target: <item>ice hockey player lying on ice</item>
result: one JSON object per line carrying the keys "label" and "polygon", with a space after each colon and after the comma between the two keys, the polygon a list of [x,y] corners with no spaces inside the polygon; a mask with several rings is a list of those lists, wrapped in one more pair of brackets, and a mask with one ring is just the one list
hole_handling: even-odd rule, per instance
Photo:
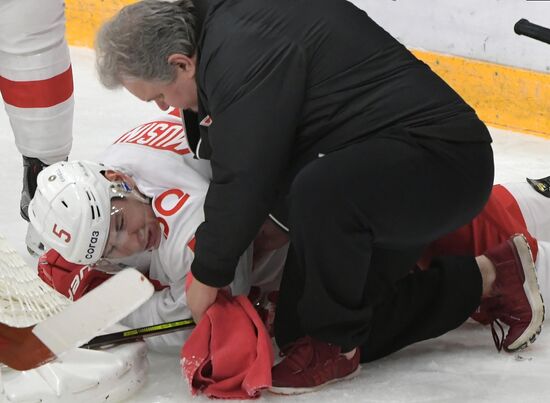
{"label": "ice hockey player lying on ice", "polygon": [[[141,327],[192,317],[186,305],[184,285],[193,257],[195,230],[204,219],[203,206],[211,174],[209,162],[194,159],[188,148],[183,127],[180,118],[166,114],[162,118],[139,126],[118,138],[102,155],[101,164],[81,161],[62,162],[49,167],[39,177],[36,195],[32,201],[30,212],[31,223],[42,237],[45,246],[54,249],[40,259],[39,268],[41,277],[60,292],[72,298],[77,298],[105,277],[104,272],[96,269],[112,270],[112,265],[121,262],[147,269],[149,278],[156,281],[157,290],[151,299],[124,320],[122,324],[132,327]],[[234,295],[248,294],[251,284],[269,286],[276,283],[278,270],[282,266],[285,251],[271,254],[257,263],[252,273],[253,258],[251,246],[242,254],[231,289]],[[179,351],[189,332],[176,332],[171,334],[147,338],[148,347],[158,351]],[[68,264],[58,257],[56,251],[66,260],[77,265]],[[95,269],[88,266],[98,263]],[[129,261],[123,258],[136,258]]]}

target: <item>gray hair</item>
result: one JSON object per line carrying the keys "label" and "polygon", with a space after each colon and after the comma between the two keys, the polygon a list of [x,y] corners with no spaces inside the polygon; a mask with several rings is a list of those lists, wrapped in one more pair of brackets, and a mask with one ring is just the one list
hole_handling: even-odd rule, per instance
{"label": "gray hair", "polygon": [[191,0],[179,0],[174,2],[154,0],[143,0],[123,8],[100,28],[96,38],[96,66],[101,83],[108,88],[117,88],[122,86],[122,79],[140,79],[146,81],[172,82],[176,76],[176,69],[168,63],[168,57],[173,54],[183,54],[190,57],[194,55],[196,47],[196,23],[195,8]]}

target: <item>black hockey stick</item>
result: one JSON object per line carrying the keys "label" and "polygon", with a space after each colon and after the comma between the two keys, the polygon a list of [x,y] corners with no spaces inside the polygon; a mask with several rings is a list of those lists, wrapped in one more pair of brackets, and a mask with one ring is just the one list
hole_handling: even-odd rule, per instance
{"label": "black hockey stick", "polygon": [[514,25],[514,32],[519,35],[524,35],[537,40],[550,44],[550,29],[532,23],[525,19],[521,19]]}
{"label": "black hockey stick", "polygon": [[192,318],[175,321],[145,327],[116,332],[98,336],[81,346],[80,348],[95,349],[107,346],[131,342],[147,337],[165,334],[178,331],[190,329],[194,327],[195,323]]}

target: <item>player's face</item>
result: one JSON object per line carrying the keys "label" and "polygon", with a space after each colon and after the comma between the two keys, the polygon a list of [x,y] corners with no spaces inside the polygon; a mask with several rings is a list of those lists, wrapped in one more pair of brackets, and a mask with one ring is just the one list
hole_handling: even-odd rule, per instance
{"label": "player's face", "polygon": [[105,258],[121,258],[130,256],[148,250],[158,249],[161,239],[161,229],[150,205],[131,197],[120,199],[112,199],[112,212],[110,222],[109,234],[103,256]]}
{"label": "player's face", "polygon": [[155,102],[161,110],[166,110],[172,107],[188,110],[198,111],[198,104],[197,87],[195,79],[195,58],[182,55],[171,55],[168,61],[174,66],[176,73],[176,77],[172,82],[153,81],[149,81],[138,79],[125,79],[121,82],[127,90],[135,96],[140,99],[147,102]]}

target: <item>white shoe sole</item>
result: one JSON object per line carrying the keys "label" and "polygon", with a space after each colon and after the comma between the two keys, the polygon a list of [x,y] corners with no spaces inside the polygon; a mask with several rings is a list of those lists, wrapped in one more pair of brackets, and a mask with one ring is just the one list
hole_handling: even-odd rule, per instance
{"label": "white shoe sole", "polygon": [[534,262],[529,244],[525,236],[520,234],[514,237],[512,240],[517,250],[518,255],[522,264],[525,279],[523,287],[532,311],[532,316],[530,324],[520,336],[505,349],[509,352],[512,352],[524,349],[535,341],[538,335],[541,331],[545,313],[544,303],[539,288]]}
{"label": "white shoe sole", "polygon": [[355,371],[348,375],[344,377],[328,381],[320,385],[312,387],[299,388],[293,387],[272,387],[267,390],[271,393],[281,395],[295,395],[307,393],[314,392],[330,384],[338,382],[355,378],[360,372],[361,367],[360,364]]}

